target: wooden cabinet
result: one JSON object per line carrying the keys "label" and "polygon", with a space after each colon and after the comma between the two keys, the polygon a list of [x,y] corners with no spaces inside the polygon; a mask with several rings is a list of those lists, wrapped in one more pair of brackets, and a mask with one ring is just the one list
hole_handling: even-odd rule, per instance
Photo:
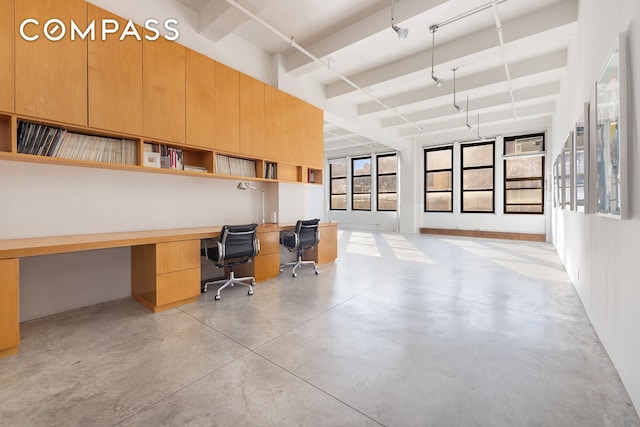
{"label": "wooden cabinet", "polygon": [[337,237],[338,223],[321,223],[319,226],[320,241],[317,246],[313,249],[305,251],[304,258],[306,260],[314,260],[318,264],[324,264],[335,261],[338,255],[337,250],[338,247],[337,242]]}
{"label": "wooden cabinet", "polygon": [[133,298],[154,312],[165,310],[196,300],[200,294],[200,240],[180,241],[135,246],[131,247],[131,285]]}
{"label": "wooden cabinet", "polygon": [[265,84],[251,77],[244,74],[240,74],[240,144],[239,149],[241,154],[262,158],[265,154],[264,139],[265,125]]}
{"label": "wooden cabinet", "polygon": [[[324,111],[310,104],[306,104],[302,121],[305,125],[305,132],[303,138],[303,146],[305,147],[301,154],[300,162],[310,167],[322,171],[324,164]],[[321,175],[319,180],[315,181],[321,184]]]}
{"label": "wooden cabinet", "polygon": [[19,323],[19,263],[18,259],[2,259],[0,262],[0,357],[4,357],[17,353],[20,340]]}
{"label": "wooden cabinet", "polygon": [[[79,28],[86,29],[87,19],[87,3],[83,0],[31,0],[29,1],[16,1],[15,18],[16,30],[25,19],[30,18],[38,20],[40,25],[30,24],[25,26],[25,33],[31,36],[40,36],[36,41],[28,41],[20,37],[15,37],[15,110],[19,114],[72,124],[87,125],[87,41],[78,38],[71,40],[69,22],[74,21]],[[43,28],[46,22],[54,16],[67,26],[65,36],[58,41],[52,41],[43,36]],[[53,31],[55,24],[49,28],[49,32],[59,36],[62,30]]]}
{"label": "wooden cabinet", "polygon": [[14,82],[15,78],[14,71],[14,65],[15,61],[14,52],[14,43],[15,39],[14,34],[14,0],[0,0],[0,111],[13,112],[15,107],[14,100]]}
{"label": "wooden cabinet", "polygon": [[185,143],[185,47],[177,43],[169,41],[162,37],[154,41],[150,41],[143,37],[143,82],[144,136],[152,139],[180,143]]}
{"label": "wooden cabinet", "polygon": [[215,91],[214,85],[215,77],[215,61],[193,50],[187,49],[186,54],[186,144],[208,149],[214,149]]}
{"label": "wooden cabinet", "polygon": [[260,253],[254,260],[254,276],[257,283],[277,277],[279,273],[280,261],[279,229],[269,229],[269,227],[264,227],[258,230],[257,236],[260,242]]}
{"label": "wooden cabinet", "polygon": [[[22,161],[27,159],[17,149],[17,122],[36,122],[86,135],[100,135],[131,140],[136,144],[136,160],[121,166],[127,170],[138,165],[140,170],[163,173],[167,170],[143,166],[143,142],[165,145],[183,154],[183,164],[193,166],[188,173],[201,173],[205,176],[230,175],[213,162],[223,155],[249,163],[257,168],[229,174],[254,179],[271,179],[302,183],[308,181],[309,168],[321,173],[323,165],[323,122],[322,111],[290,95],[163,37],[152,40],[128,36],[121,40],[120,33],[109,34],[102,40],[100,23],[106,19],[117,20],[122,32],[130,22],[83,0],[38,0],[28,1],[0,0],[0,151],[6,159]],[[47,157],[48,152],[30,150],[34,161],[71,165],[80,165],[57,157]],[[23,32],[38,40],[28,41],[16,34],[20,24],[28,18],[38,21],[28,21]],[[105,162],[91,158],[77,159],[94,162],[96,167],[105,167]],[[44,34],[61,36],[59,41],[51,41]],[[136,26],[142,37],[151,34]],[[87,26],[88,22],[94,22],[93,33]],[[72,33],[71,22],[78,26]],[[157,159],[151,154],[144,159]]]}
{"label": "wooden cabinet", "polygon": [[[104,40],[98,37],[88,43],[88,122],[90,127],[139,135],[143,134],[143,96],[142,91],[143,73],[142,42],[133,37],[128,37],[121,41],[117,35],[112,35]],[[128,21],[88,3],[88,20],[99,23],[104,19],[115,19],[123,29]],[[141,27],[137,30],[142,33]]]}
{"label": "wooden cabinet", "polygon": [[272,160],[287,162],[289,156],[287,150],[287,143],[288,138],[287,131],[287,94],[271,86],[265,86],[265,158]]}
{"label": "wooden cabinet", "polygon": [[239,72],[223,64],[215,62],[215,80],[214,84],[215,88],[215,133],[214,140],[216,149],[224,152],[233,153],[239,153],[239,88]]}

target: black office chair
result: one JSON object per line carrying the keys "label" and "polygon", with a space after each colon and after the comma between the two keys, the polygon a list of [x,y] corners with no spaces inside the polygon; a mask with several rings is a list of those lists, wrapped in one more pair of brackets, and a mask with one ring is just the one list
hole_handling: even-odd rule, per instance
{"label": "black office chair", "polygon": [[[214,262],[218,268],[230,268],[229,278],[205,283],[202,287],[202,291],[206,293],[208,285],[224,284],[218,288],[215,300],[220,300],[220,291],[228,286],[241,285],[249,287],[248,295],[253,295],[253,285],[255,285],[255,278],[251,276],[248,277],[236,278],[234,274],[234,266],[245,263],[251,262],[254,257],[258,255],[260,248],[259,242],[256,236],[258,224],[251,224],[247,225],[226,225],[222,227],[219,239],[206,239],[201,254]],[[207,242],[215,242],[216,246],[208,247]]]}
{"label": "black office chair", "polygon": [[290,251],[296,253],[296,261],[283,264],[280,267],[281,273],[285,266],[292,265],[292,276],[296,278],[296,269],[304,265],[313,265],[316,274],[320,274],[315,261],[303,261],[302,256],[305,251],[313,248],[318,244],[320,240],[318,228],[319,219],[312,219],[310,220],[298,220],[293,231],[282,231],[280,235],[280,243]]}

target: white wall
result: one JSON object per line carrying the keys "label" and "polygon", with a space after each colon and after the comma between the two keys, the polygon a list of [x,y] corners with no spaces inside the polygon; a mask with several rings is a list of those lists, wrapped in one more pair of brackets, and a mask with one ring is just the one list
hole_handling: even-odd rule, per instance
{"label": "white wall", "polygon": [[629,58],[629,157],[629,195],[630,219],[617,220],[590,214],[558,210],[554,214],[554,243],[581,298],[594,327],[613,362],[634,403],[636,409],[640,408],[640,283],[639,245],[640,224],[640,148],[638,137],[640,126],[640,112],[637,107],[640,99],[640,83],[636,76],[640,67],[640,4],[635,0],[620,0],[609,2],[595,2],[591,0],[580,0],[578,33],[569,50],[569,63],[551,133],[553,157],[558,153],[567,133],[574,125],[584,102],[589,101],[593,112],[594,100],[594,82],[619,32],[628,31]]}

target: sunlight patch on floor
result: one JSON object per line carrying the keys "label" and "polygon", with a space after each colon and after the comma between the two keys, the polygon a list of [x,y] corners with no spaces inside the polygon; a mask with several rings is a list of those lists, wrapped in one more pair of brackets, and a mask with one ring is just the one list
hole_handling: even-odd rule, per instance
{"label": "sunlight patch on floor", "polygon": [[491,260],[494,262],[519,274],[538,280],[546,280],[567,283],[572,283],[566,271],[562,269],[552,267],[543,265],[529,261],[524,262],[503,260]]}
{"label": "sunlight patch on floor", "polygon": [[374,237],[371,233],[353,232],[350,237],[346,249],[347,253],[377,257],[382,257]]}
{"label": "sunlight patch on floor", "polygon": [[429,257],[411,243],[403,236],[395,235],[381,234],[385,241],[392,251],[395,257],[400,260],[416,262],[435,265],[435,261]]}

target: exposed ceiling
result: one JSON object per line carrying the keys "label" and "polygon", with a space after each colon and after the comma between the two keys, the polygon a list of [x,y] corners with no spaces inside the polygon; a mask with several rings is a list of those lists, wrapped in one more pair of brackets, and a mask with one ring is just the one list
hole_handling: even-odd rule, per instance
{"label": "exposed ceiling", "polygon": [[[578,0],[394,0],[393,9],[394,22],[400,27],[409,29],[408,37],[401,41],[391,26],[392,0],[176,0],[197,13],[199,33],[216,44],[232,33],[280,61],[282,71],[290,77],[316,83],[324,91],[325,127],[325,153],[329,157],[353,153],[407,148],[415,144],[427,145],[499,134],[535,131],[547,128],[560,90],[560,81],[565,71],[569,41],[576,29],[578,12]],[[454,107],[453,72],[455,67],[456,105],[469,109],[459,114]],[[441,88],[431,78],[433,52],[433,74],[447,80]],[[434,35],[429,28],[434,25],[438,26]],[[435,48],[432,53],[432,36],[435,36]]]}

